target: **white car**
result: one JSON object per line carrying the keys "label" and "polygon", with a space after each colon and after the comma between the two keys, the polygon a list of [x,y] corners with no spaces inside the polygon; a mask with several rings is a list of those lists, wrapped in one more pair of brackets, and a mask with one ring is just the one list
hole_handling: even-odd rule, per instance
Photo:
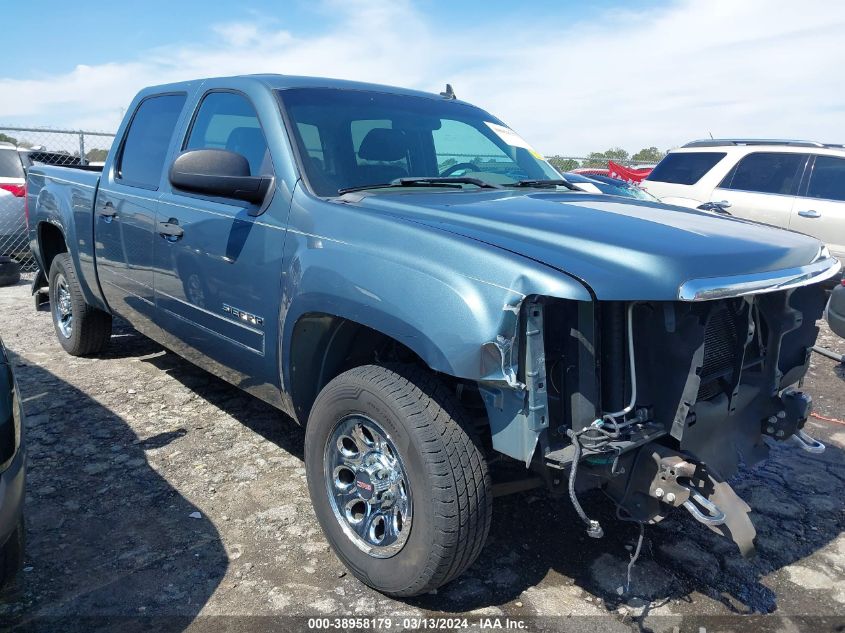
{"label": "white car", "polygon": [[81,164],[79,157],[65,152],[51,151],[41,147],[20,147],[7,142],[0,142],[0,256],[13,256],[19,260],[29,258],[29,245],[25,212],[25,193],[26,171],[31,165],[49,165],[72,166]]}
{"label": "white car", "polygon": [[16,146],[6,143],[0,143],[0,255],[12,255],[23,249],[26,244],[26,223],[24,214],[25,170],[21,155]]}
{"label": "white car", "polygon": [[731,139],[694,141],[670,152],[654,169],[641,186],[665,203],[694,207],[709,202],[717,203],[732,215],[807,234],[822,240],[838,258],[845,258],[845,146],[806,141]]}

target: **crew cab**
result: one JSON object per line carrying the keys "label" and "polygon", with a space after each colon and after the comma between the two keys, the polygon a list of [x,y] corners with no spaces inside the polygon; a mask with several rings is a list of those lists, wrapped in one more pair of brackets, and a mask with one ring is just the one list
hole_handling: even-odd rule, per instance
{"label": "crew cab", "polygon": [[541,485],[573,505],[590,537],[601,537],[604,529],[579,504],[582,491],[601,487],[629,520],[653,523],[679,507],[750,552],[754,535],[747,509],[725,481],[740,467],[766,458],[769,442],[789,440],[812,452],[825,448],[802,431],[812,400],[795,386],[804,374],[826,299],[821,284],[841,266],[816,239],[704,211],[582,192],[562,178],[526,140],[486,111],[458,100],[450,88],[438,95],[363,83],[301,77],[262,75],[207,79],[147,88],[131,104],[101,173],[61,167],[33,167],[28,174],[29,238],[42,272],[33,285],[37,303],[48,301],[59,343],[72,355],[98,354],[108,344],[114,314],[186,359],[275,406],[305,427],[305,468],[314,511],[336,554],[360,580],[389,595],[410,596],[430,591],[456,577],[478,557],[490,527],[493,494]]}

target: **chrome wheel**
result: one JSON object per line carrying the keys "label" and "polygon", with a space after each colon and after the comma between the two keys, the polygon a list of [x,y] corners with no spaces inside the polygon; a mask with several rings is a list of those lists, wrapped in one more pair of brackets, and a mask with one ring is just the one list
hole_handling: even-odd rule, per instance
{"label": "chrome wheel", "polygon": [[402,461],[389,435],[374,420],[356,413],[341,419],[330,434],[325,448],[324,469],[327,492],[334,515],[346,535],[358,548],[376,558],[386,558],[394,555],[402,549],[410,533],[412,517],[412,502],[409,484]]}
{"label": "chrome wheel", "polygon": [[53,302],[54,306],[54,316],[58,330],[66,338],[70,338],[72,333],[73,323],[72,306],[71,297],[67,281],[63,274],[58,274],[55,279]]}

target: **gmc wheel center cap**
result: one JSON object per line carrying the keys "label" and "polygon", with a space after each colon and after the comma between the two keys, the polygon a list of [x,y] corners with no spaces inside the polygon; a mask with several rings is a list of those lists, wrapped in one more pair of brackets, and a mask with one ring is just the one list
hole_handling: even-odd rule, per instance
{"label": "gmc wheel center cap", "polygon": [[374,487],[369,473],[365,470],[359,470],[356,474],[355,482],[354,482],[359,496],[368,501],[374,494]]}

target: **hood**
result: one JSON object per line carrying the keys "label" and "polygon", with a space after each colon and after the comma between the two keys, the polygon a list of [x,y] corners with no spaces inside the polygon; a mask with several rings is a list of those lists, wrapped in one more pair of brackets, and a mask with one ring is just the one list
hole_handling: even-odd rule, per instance
{"label": "hood", "polygon": [[601,300],[677,300],[679,286],[687,280],[773,271],[807,265],[817,257],[821,244],[815,238],[704,211],[605,195],[560,192],[505,190],[472,192],[376,193],[363,196],[357,204],[372,211],[382,212],[496,246],[543,263],[583,280]]}

